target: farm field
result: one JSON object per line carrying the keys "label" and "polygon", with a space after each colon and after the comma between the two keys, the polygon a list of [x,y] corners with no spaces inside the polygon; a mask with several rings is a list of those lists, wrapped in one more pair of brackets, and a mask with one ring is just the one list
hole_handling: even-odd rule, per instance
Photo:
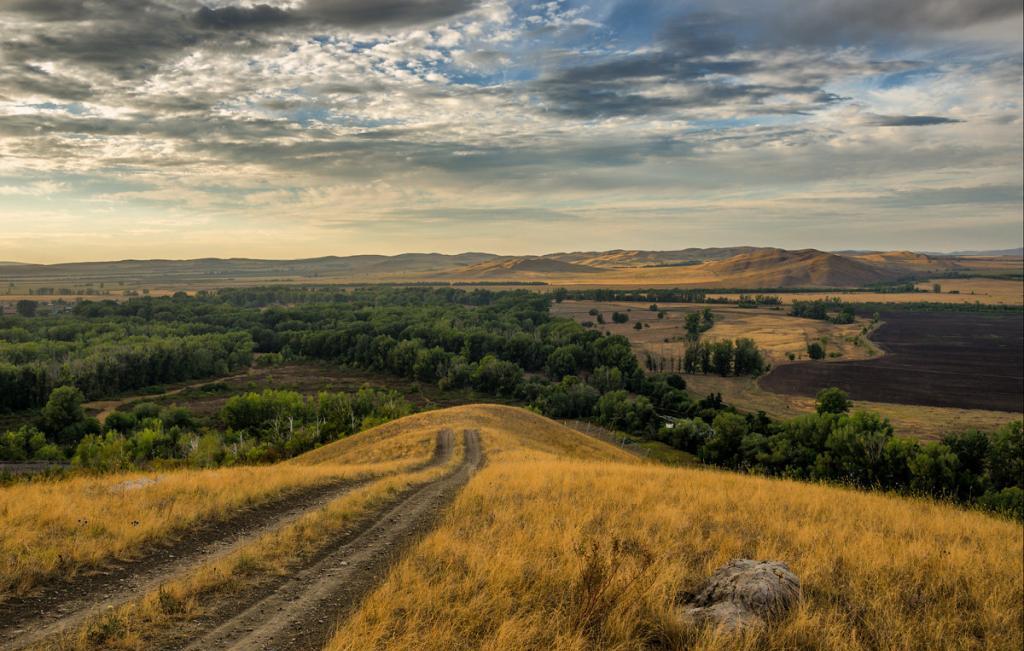
{"label": "farm field", "polygon": [[[806,357],[807,342],[824,339],[828,340],[828,349],[845,359],[866,359],[878,354],[877,348],[861,335],[863,328],[870,326],[870,320],[861,318],[852,324],[837,325],[824,321],[789,316],[785,311],[765,307],[745,308],[729,305],[658,303],[658,309],[666,314],[659,320],[657,312],[650,310],[648,304],[619,301],[565,301],[552,304],[551,314],[574,319],[578,322],[596,321],[590,310],[597,309],[607,323],[595,326],[598,330],[628,337],[641,357],[649,352],[654,358],[681,359],[685,349],[685,314],[710,308],[715,318],[714,326],[702,336],[712,339],[752,338],[774,365],[786,360],[789,352],[798,357]],[[618,324],[611,322],[611,314],[616,311],[628,314],[629,322]],[[634,327],[638,321],[646,326],[640,331]]]}
{"label": "farm field", "polygon": [[[680,359],[686,346],[682,339],[684,313],[710,308],[716,317],[714,326],[702,336],[709,338],[752,337],[766,354],[775,369],[764,379],[697,374],[685,376],[690,393],[699,397],[719,392],[727,403],[749,412],[763,411],[772,418],[785,419],[815,411],[813,395],[822,387],[834,385],[830,379],[838,364],[856,362],[872,369],[874,364],[885,363],[888,357],[877,344],[877,331],[852,343],[869,322],[863,319],[854,324],[842,325],[788,316],[782,311],[699,304],[658,304],[667,316],[661,320],[643,304],[628,302],[563,301],[552,305],[552,312],[581,322],[595,319],[588,310],[599,309],[607,322],[599,328],[629,338],[638,356],[642,358],[649,353],[656,358]],[[876,412],[890,419],[899,434],[920,439],[936,439],[944,434],[971,429],[995,429],[1020,417],[1020,409],[1012,406],[1012,390],[996,408],[963,403],[951,405],[900,403],[892,401],[897,392],[877,392],[865,397],[853,391],[857,408]],[[1001,338],[1011,349],[1014,344],[1014,322],[1020,328],[1020,315],[994,316],[936,312],[919,313],[924,320],[934,319],[941,323],[950,318],[966,327],[976,323],[976,329],[962,334],[982,336],[979,345],[989,341],[983,324],[994,318],[993,323],[1002,324]],[[988,361],[1007,368],[1011,377],[1015,360],[1019,364],[1020,354],[1008,349],[1007,354],[987,355],[982,359],[960,350],[966,369],[975,368],[977,374]],[[787,351],[806,358],[806,342],[827,337],[827,349],[840,356],[827,362],[788,361]],[[775,375],[800,378],[806,370],[810,379],[797,390],[782,392],[769,383]],[[623,324],[609,323],[612,311],[626,312],[631,320]],[[981,395],[977,388],[961,388],[965,400]],[[892,318],[897,320],[914,313],[895,311]],[[637,330],[632,325],[637,321],[650,324],[649,328]],[[931,360],[927,354],[916,353],[915,359]],[[959,374],[954,364],[945,368]],[[910,382],[915,385],[921,380],[912,376]],[[676,339],[665,344],[664,338]],[[971,321],[975,315],[982,321]]]}
{"label": "farm field", "polygon": [[[852,407],[877,413],[890,421],[898,435],[923,440],[937,440],[944,435],[976,429],[992,431],[1021,418],[1020,414],[991,410],[954,408],[855,400]],[[688,390],[695,395],[721,394],[724,402],[751,413],[762,411],[774,419],[786,419],[815,412],[815,402],[814,397],[771,392],[761,387],[757,379],[750,377],[724,377],[698,374],[686,376]]]}
{"label": "farm field", "polygon": [[[848,303],[916,303],[920,302],[958,304],[971,304],[976,303],[989,304],[1024,305],[1024,281],[1012,279],[979,278],[940,278],[916,283],[916,287],[925,292],[897,293],[886,293],[862,291],[850,292],[787,292],[778,294],[786,305],[796,301],[818,300],[837,297]],[[739,293],[709,293],[708,297],[735,300],[739,298]],[[941,284],[941,293],[935,293],[931,291],[934,283]]]}
{"label": "farm field", "polygon": [[882,314],[883,325],[872,334],[872,339],[886,350],[885,355],[873,360],[780,365],[759,381],[761,386],[770,391],[812,396],[823,386],[836,386],[845,390],[855,399],[946,407],[986,409],[1019,413],[1024,411],[1024,341],[1020,338],[1024,328],[1024,318],[1020,315],[1001,315],[896,311]]}

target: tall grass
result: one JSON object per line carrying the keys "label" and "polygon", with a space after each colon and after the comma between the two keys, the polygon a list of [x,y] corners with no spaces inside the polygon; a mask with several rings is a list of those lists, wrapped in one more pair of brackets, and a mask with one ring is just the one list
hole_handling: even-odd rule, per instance
{"label": "tall grass", "polygon": [[[507,413],[490,415],[504,426],[484,433],[489,464],[468,484],[439,528],[407,555],[326,647],[332,651],[376,649],[782,649],[1020,649],[1024,643],[1024,535],[1019,524],[935,502],[701,469],[677,469],[557,456],[545,447],[566,447],[543,434],[562,434]],[[803,601],[791,617],[765,631],[736,638],[682,624],[676,617],[680,593],[693,589],[716,568],[736,557],[784,560],[803,581]]]}
{"label": "tall grass", "polygon": [[70,577],[84,568],[95,567],[113,559],[125,559],[145,552],[147,547],[200,523],[222,519],[243,508],[262,504],[295,490],[334,481],[362,479],[401,472],[429,459],[435,444],[436,432],[424,430],[398,437],[399,430],[391,429],[384,432],[370,430],[322,448],[282,464],[200,470],[178,470],[156,473],[126,473],[93,477],[82,476],[60,481],[17,484],[0,489],[0,602],[26,592],[53,576]]}
{"label": "tall grass", "polygon": [[[135,600],[97,615],[78,628],[65,633],[54,642],[43,643],[37,647],[66,651],[104,651],[111,648],[137,650],[154,648],[154,640],[176,639],[177,628],[194,622],[227,605],[237,610],[237,596],[287,573],[371,513],[407,489],[427,483],[444,475],[460,464],[464,456],[464,449],[460,444],[446,464],[381,478],[341,496],[324,506],[277,530],[269,532],[225,557],[201,564],[155,590]],[[409,432],[408,437],[418,437],[420,432]]]}

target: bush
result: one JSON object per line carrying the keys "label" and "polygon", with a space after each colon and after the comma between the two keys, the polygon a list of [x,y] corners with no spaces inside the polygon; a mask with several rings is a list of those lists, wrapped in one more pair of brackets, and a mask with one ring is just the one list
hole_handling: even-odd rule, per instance
{"label": "bush", "polygon": [[807,347],[807,352],[810,358],[814,360],[822,360],[825,356],[825,348],[818,342],[811,342]]}
{"label": "bush", "polygon": [[851,407],[847,392],[835,387],[821,389],[817,394],[816,399],[816,410],[818,414],[823,414],[827,413],[836,414],[840,414],[849,412]]}
{"label": "bush", "polygon": [[111,472],[128,470],[132,467],[133,457],[130,443],[125,437],[116,432],[108,432],[102,435],[87,435],[79,443],[76,448],[72,463],[78,466],[101,472]]}
{"label": "bush", "polygon": [[0,460],[15,462],[19,461],[36,460],[55,461],[64,459],[64,455],[59,447],[47,441],[44,434],[33,427],[24,426],[17,430],[4,432],[0,436]]}
{"label": "bush", "polygon": [[103,424],[103,432],[115,431],[124,434],[128,434],[135,430],[138,420],[132,412],[114,411],[107,416]]}

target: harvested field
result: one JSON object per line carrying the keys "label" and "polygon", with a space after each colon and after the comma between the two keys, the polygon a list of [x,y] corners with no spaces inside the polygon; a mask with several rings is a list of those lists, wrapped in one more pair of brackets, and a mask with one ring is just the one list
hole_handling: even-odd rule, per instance
{"label": "harvested field", "polygon": [[1019,412],[1024,411],[1024,336],[1024,315],[1004,315],[895,311],[881,315],[884,323],[871,338],[888,353],[874,360],[821,363],[791,364],[778,367],[760,381],[761,387],[774,392],[810,396],[823,387],[836,386],[845,390],[856,400]]}
{"label": "harvested field", "polygon": [[[741,308],[736,306],[674,303],[658,303],[659,311],[664,312],[664,318],[658,319],[658,312],[650,311],[649,304],[633,302],[565,301],[552,305],[554,316],[572,318],[578,322],[597,321],[590,311],[595,309],[603,315],[607,323],[596,326],[602,331],[628,337],[642,363],[647,353],[657,359],[680,360],[685,352],[684,321],[688,313],[711,309],[715,319],[714,326],[702,335],[709,340],[752,338],[773,364],[783,362],[789,353],[798,358],[805,356],[808,342],[825,339],[828,343],[828,350],[845,359],[863,359],[877,355],[878,351],[867,338],[861,336],[863,327],[871,327],[868,319],[860,319],[854,324],[837,325],[824,321],[789,316],[786,311],[764,307],[756,308]],[[616,311],[628,314],[629,321],[622,324],[611,323],[611,314]],[[637,321],[645,325],[641,330],[634,329]]]}
{"label": "harvested field", "polygon": [[[1024,304],[1024,281],[1012,279],[978,278],[958,278],[954,279],[935,279],[917,283],[916,287],[925,292],[891,293],[869,292],[812,292],[784,293],[778,294],[786,304],[803,300],[816,300],[837,297],[848,303],[917,303],[921,302],[955,304],[995,304],[1018,305]],[[734,300],[739,299],[739,294],[733,293],[713,294],[708,295],[714,298],[722,297]],[[930,290],[935,282],[941,285],[941,293],[935,293]]]}

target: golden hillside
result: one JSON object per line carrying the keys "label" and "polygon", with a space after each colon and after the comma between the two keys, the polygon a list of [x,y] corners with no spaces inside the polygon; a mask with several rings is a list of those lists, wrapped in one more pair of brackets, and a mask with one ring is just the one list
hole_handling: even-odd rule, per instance
{"label": "golden hillside", "polygon": [[[180,522],[230,518],[230,512],[251,504],[274,473],[291,482],[307,473],[314,483],[341,476],[349,483],[284,519],[267,521],[224,549],[215,537],[174,547],[176,558],[151,560],[143,580],[104,587],[102,574],[84,586],[104,591],[78,615],[72,605],[52,618],[12,630],[10,639],[44,649],[252,648],[401,649],[937,649],[1019,649],[1022,643],[1024,535],[1018,523],[930,501],[703,469],[676,469],[653,464],[524,409],[495,405],[470,405],[415,414],[366,431],[278,465],[204,471],[168,471],[151,483],[124,489],[139,473],[81,480],[74,491],[53,491],[46,482],[0,489],[7,554],[31,531],[52,531],[62,518],[89,513],[91,558],[81,558],[80,569],[106,552],[128,557],[141,551],[119,522],[128,514],[142,522],[166,517],[169,499]],[[694,588],[716,568],[736,557],[784,560],[802,580],[803,598],[795,612],[769,628],[735,636],[679,621],[678,595]],[[36,560],[69,552],[45,535],[32,543]],[[204,495],[224,495],[215,511],[206,510]],[[174,531],[147,529],[150,544]]]}
{"label": "golden hillside", "polygon": [[[465,488],[439,528],[412,550],[337,634],[328,649],[667,649],[806,648],[854,649],[1021,648],[1023,545],[1020,524],[934,502],[701,469],[678,469],[594,459],[577,449],[574,459],[541,450],[568,433],[519,409],[479,406],[458,413],[483,425],[487,465]],[[785,560],[803,580],[804,599],[797,613],[776,628],[738,640],[681,624],[674,618],[676,592],[692,588],[719,566],[735,557]],[[602,596],[596,598],[582,577],[594,562],[606,571]],[[636,545],[651,556],[612,551],[617,541]]]}

